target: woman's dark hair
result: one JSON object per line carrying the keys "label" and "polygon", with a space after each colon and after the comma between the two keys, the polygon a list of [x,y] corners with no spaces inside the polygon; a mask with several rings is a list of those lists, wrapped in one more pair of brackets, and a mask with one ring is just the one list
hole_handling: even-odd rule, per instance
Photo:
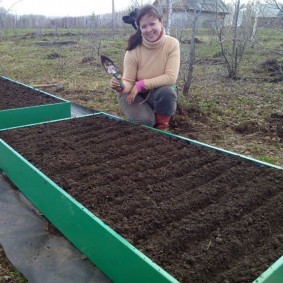
{"label": "woman's dark hair", "polygon": [[142,38],[140,28],[140,21],[142,17],[146,15],[155,17],[156,18],[161,21],[162,19],[162,15],[156,7],[152,5],[145,5],[145,6],[141,8],[138,12],[136,19],[136,23],[138,27],[138,28],[135,34],[131,35],[128,41],[128,45],[126,49],[127,50],[129,51],[134,49],[139,45],[142,43]]}

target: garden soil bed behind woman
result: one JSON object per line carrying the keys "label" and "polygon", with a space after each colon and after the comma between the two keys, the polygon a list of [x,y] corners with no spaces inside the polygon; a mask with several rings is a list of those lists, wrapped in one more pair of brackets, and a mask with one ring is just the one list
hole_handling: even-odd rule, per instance
{"label": "garden soil bed behind woman", "polygon": [[3,110],[14,109],[41,105],[59,103],[63,101],[61,100],[43,93],[39,91],[16,83],[5,79],[0,77],[0,111]]}
{"label": "garden soil bed behind woman", "polygon": [[86,117],[1,132],[0,137],[71,195],[150,258],[182,282],[230,282],[251,282],[255,279],[283,254],[283,208],[283,174],[282,170],[261,166],[244,159],[188,143],[179,139],[174,139],[146,128],[121,121],[111,120],[105,117]]}

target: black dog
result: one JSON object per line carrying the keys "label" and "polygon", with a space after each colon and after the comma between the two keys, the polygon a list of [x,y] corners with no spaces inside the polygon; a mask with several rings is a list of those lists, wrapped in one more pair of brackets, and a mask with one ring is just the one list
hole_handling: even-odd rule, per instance
{"label": "black dog", "polygon": [[136,8],[135,10],[129,13],[129,15],[125,16],[122,17],[123,22],[127,24],[131,24],[135,30],[137,30],[136,19],[139,9]]}

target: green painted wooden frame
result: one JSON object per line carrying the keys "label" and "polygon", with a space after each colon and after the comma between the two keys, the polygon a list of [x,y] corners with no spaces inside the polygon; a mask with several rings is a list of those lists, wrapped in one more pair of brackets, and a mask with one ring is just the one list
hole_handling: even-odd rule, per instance
{"label": "green painted wooden frame", "polygon": [[[50,221],[84,254],[112,280],[117,283],[121,282],[126,283],[163,283],[167,282],[177,283],[177,280],[152,261],[133,246],[63,190],[55,183],[25,159],[6,143],[0,139],[0,168],[8,177],[46,218]],[[283,255],[253,282],[254,283],[282,283],[283,273]],[[160,131],[173,138],[179,138],[193,144],[244,158],[263,166],[268,166],[283,170],[283,168],[225,150],[166,132]],[[113,119],[126,120],[115,116],[101,112],[80,117],[105,115]],[[146,127],[154,130],[159,131],[150,127]],[[68,118],[60,120],[67,120]]]}
{"label": "green painted wooden frame", "polygon": [[71,117],[71,103],[68,101],[48,93],[9,79],[5,77],[0,78],[10,81],[19,85],[26,88],[36,91],[40,94],[49,96],[54,98],[58,100],[58,103],[41,105],[19,108],[12,109],[0,110],[0,130],[15,127],[33,124],[48,121]]}

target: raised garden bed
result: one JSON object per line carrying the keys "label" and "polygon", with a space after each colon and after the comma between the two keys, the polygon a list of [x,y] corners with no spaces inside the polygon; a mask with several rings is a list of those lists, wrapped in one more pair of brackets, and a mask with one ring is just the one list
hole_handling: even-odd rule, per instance
{"label": "raised garden bed", "polygon": [[[283,171],[247,159],[197,145],[190,141],[168,136],[158,132],[122,121],[118,121],[101,115],[95,115],[0,132],[1,138],[82,205],[92,212],[144,254],[181,282],[251,282],[259,276],[283,254],[283,229],[282,225],[283,213]],[[24,192],[59,229],[115,282],[174,282],[173,278],[165,274],[162,280],[148,279],[147,270],[142,264],[138,275],[135,263],[131,264],[132,257],[123,258],[123,253],[112,245],[113,241],[103,234],[96,238],[97,231],[77,218],[75,209],[68,204],[59,204],[52,190],[45,188],[47,181],[34,181],[25,175],[31,169],[14,168],[2,161],[0,167],[20,189],[32,186]],[[18,164],[1,145],[0,150],[4,157],[14,164]],[[100,242],[93,246],[93,252],[86,246],[92,238]],[[273,277],[278,279],[283,274],[281,261],[279,270]],[[125,273],[119,277],[119,273],[128,272],[132,274],[127,279]],[[69,216],[70,223],[66,223],[64,216]],[[84,226],[88,226],[84,233],[80,233]],[[59,215],[57,210],[62,208]],[[25,178],[19,176],[24,173]],[[98,256],[94,253],[103,253]]]}
{"label": "raised garden bed", "polygon": [[37,123],[71,117],[71,109],[70,102],[67,101],[50,94],[17,82],[4,77],[0,77],[0,129],[8,128]]}

